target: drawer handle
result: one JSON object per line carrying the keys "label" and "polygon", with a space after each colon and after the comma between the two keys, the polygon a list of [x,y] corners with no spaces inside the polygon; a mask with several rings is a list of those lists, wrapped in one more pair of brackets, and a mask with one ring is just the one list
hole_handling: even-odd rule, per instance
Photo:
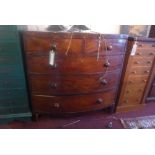
{"label": "drawer handle", "polygon": [[102,81],[101,79],[101,84],[106,85],[108,83],[107,80],[103,79]]}
{"label": "drawer handle", "polygon": [[104,67],[109,67],[110,65],[111,64],[107,61],[104,65]]}
{"label": "drawer handle", "polygon": [[149,73],[151,71],[148,70],[146,71],[145,72],[145,73]]}
{"label": "drawer handle", "polygon": [[57,86],[57,84],[56,83],[52,83],[50,84],[51,88],[56,88]]}
{"label": "drawer handle", "polygon": [[137,55],[141,55],[140,51],[139,53],[138,51]]}
{"label": "drawer handle", "polygon": [[151,52],[150,55],[154,55],[155,54]]}
{"label": "drawer handle", "polygon": [[132,71],[133,74],[136,74],[136,71]]}
{"label": "drawer handle", "polygon": [[129,81],[130,84],[134,83],[132,82],[134,81]]}
{"label": "drawer handle", "polygon": [[130,90],[127,90],[126,92],[127,94],[130,93]]}
{"label": "drawer handle", "polygon": [[101,98],[98,98],[96,102],[96,103],[100,104],[104,102],[103,101]]}
{"label": "drawer handle", "polygon": [[140,62],[139,61],[135,61],[135,64],[140,64]]}
{"label": "drawer handle", "polygon": [[111,45],[107,46],[107,50],[111,51],[113,47],[114,46]]}
{"label": "drawer handle", "polygon": [[147,80],[143,80],[144,84]]}
{"label": "drawer handle", "polygon": [[139,47],[143,47],[143,44],[138,44]]}
{"label": "drawer handle", "polygon": [[57,108],[61,107],[60,106],[60,104],[58,103],[54,103],[54,107]]}
{"label": "drawer handle", "polygon": [[54,50],[55,52],[56,48],[56,43],[53,43],[51,46],[51,50]]}
{"label": "drawer handle", "polygon": [[50,67],[54,68],[57,68],[57,64],[55,64]]}
{"label": "drawer handle", "polygon": [[149,64],[150,64],[153,62],[151,61],[146,62]]}

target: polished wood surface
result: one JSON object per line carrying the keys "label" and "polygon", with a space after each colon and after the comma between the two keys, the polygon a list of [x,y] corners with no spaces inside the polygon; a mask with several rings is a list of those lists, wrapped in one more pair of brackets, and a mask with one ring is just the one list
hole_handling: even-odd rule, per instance
{"label": "polished wood surface", "polygon": [[61,96],[51,96],[37,95],[33,95],[32,97],[32,101],[34,105],[34,109],[36,113],[42,112],[49,113],[71,113],[89,111],[91,109],[95,110],[110,106],[115,103],[115,101],[116,89],[114,89],[109,91],[96,94],[86,95],[67,96],[59,97]]}
{"label": "polished wood surface", "polygon": [[[87,74],[100,73],[104,73],[107,71],[113,71],[117,69],[121,68],[124,56],[123,55],[104,57],[104,56],[99,58],[99,60],[97,60],[97,57],[67,57],[69,56],[64,57],[60,57],[55,59],[55,65],[53,66],[52,67],[49,63],[49,56],[33,56],[29,55],[27,59],[28,59],[28,63],[29,73],[34,74],[32,73],[47,74]],[[107,67],[105,66],[108,61],[109,63],[109,67]]]}
{"label": "polished wood surface", "polygon": [[[119,35],[107,35],[91,33],[63,33],[41,32],[24,32],[23,35],[24,48],[27,66],[31,98],[34,113],[72,113],[96,110],[97,109],[102,109],[108,107],[114,107],[116,101],[124,60],[125,55],[126,43],[127,36]],[[50,54],[51,50],[55,52],[54,63],[52,66],[49,63]]]}
{"label": "polished wood surface", "polygon": [[61,76],[59,75],[55,76],[49,75],[51,76],[43,75],[33,75],[30,77],[30,81],[33,95],[34,94],[41,94],[54,95],[77,94],[85,94],[99,92],[104,91],[110,89],[114,87],[117,87],[119,78],[120,78],[120,70],[119,72],[117,71],[118,72],[107,73],[107,74],[103,76],[103,74],[87,75],[71,75]]}

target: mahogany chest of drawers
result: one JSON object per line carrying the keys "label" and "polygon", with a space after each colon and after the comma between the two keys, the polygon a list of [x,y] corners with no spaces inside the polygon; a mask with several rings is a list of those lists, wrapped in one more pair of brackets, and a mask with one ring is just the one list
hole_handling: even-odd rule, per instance
{"label": "mahogany chest of drawers", "polygon": [[[117,107],[117,111],[124,111],[137,108],[142,106],[145,105],[145,100],[146,98],[152,82],[155,68],[155,39],[144,38],[138,37],[140,38],[131,38],[129,37],[127,53],[129,54],[126,58],[126,64],[124,67],[125,72],[124,72],[119,99],[118,105]],[[136,47],[137,45],[136,50],[133,50],[135,45]]]}
{"label": "mahogany chest of drawers", "polygon": [[[123,63],[124,61],[127,36],[123,35],[108,35],[88,33],[58,33],[46,32],[32,31],[23,32],[23,37],[24,49],[26,58],[28,74],[28,78],[31,96],[31,100],[33,108],[33,111],[35,115],[43,113],[54,113],[58,114],[67,113],[75,113],[89,111],[106,108],[107,107],[114,107],[116,102],[117,94],[121,76]],[[55,54],[55,56],[51,58],[51,52]],[[52,60],[52,64],[50,63]]]}
{"label": "mahogany chest of drawers", "polygon": [[22,54],[19,36],[19,34],[15,25],[1,25],[0,28],[0,122],[6,122],[14,120],[23,120],[30,119],[31,115],[29,106],[28,101],[27,91],[25,79],[25,74],[23,64]]}

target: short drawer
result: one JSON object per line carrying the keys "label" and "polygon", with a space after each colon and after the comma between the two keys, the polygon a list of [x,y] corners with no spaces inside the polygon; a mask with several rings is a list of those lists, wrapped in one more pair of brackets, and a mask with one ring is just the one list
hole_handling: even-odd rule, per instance
{"label": "short drawer", "polygon": [[62,76],[56,75],[56,76],[36,75],[32,75],[29,77],[30,79],[31,90],[33,94],[55,95],[80,94],[89,93],[98,92],[113,88],[117,86],[118,86],[120,79],[120,71],[117,72],[105,74],[104,77],[102,74],[92,75],[70,75]]}
{"label": "short drawer", "polygon": [[117,56],[101,57],[100,57],[98,61],[96,57],[62,57],[56,58],[54,67],[49,64],[49,56],[34,56],[28,55],[27,59],[28,69],[29,73],[49,74],[81,74],[85,73],[89,74],[94,73],[103,73],[106,71],[113,71],[117,69],[121,69],[122,67],[122,63],[124,59],[124,55]]}
{"label": "short drawer", "polygon": [[146,66],[148,67],[131,67],[131,69],[129,71],[129,75],[135,76],[136,75],[149,75],[151,70],[151,66]]}
{"label": "short drawer", "polygon": [[32,97],[32,101],[34,109],[35,112],[58,113],[68,113],[81,112],[94,110],[103,108],[114,104],[115,102],[116,90],[112,90],[103,93],[87,95],[83,95],[65,96],[58,97],[54,96],[34,95]]}
{"label": "short drawer", "polygon": [[154,61],[154,57],[142,57],[134,56],[136,57],[131,57],[130,60],[131,60],[131,64],[135,66],[152,66]]}

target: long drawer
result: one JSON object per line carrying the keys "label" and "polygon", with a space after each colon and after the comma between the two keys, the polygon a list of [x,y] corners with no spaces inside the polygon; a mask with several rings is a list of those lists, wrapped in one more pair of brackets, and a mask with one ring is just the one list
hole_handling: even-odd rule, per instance
{"label": "long drawer", "polygon": [[[96,38],[92,38],[84,37],[85,36],[79,38],[75,36],[77,34],[73,34],[72,39],[69,38],[71,38],[71,34],[66,38],[65,38],[61,36],[55,38],[54,35],[55,34],[45,33],[33,33],[25,33],[24,36],[24,43],[25,51],[28,52],[34,52],[32,53],[41,52],[48,52],[50,51],[52,46],[56,46],[56,50],[58,54],[64,55],[66,51],[68,51],[68,55],[90,54],[96,54],[98,50],[99,46],[99,39],[95,37]],[[124,49],[126,42],[126,40],[124,39],[103,39],[103,37],[100,41],[100,54],[105,54],[105,50],[107,49],[107,54],[118,54],[126,52],[124,50]]]}
{"label": "long drawer", "polygon": [[80,95],[57,97],[59,96],[51,96],[37,95],[33,95],[32,98],[32,102],[34,107],[34,111],[36,112],[55,113],[68,113],[80,112],[89,111],[102,108],[107,107],[114,104],[115,97],[116,93],[116,89],[113,89],[113,90],[102,93],[87,95]]}
{"label": "long drawer", "polygon": [[55,75],[57,76],[38,75],[32,75],[30,76],[30,80],[31,90],[33,94],[55,95],[75,94],[90,93],[97,92],[113,88],[117,86],[118,86],[120,77],[120,69],[119,71],[111,73],[108,73],[104,75],[103,74],[91,75],[69,75],[63,76]]}
{"label": "long drawer", "polygon": [[[123,61],[124,55],[114,56],[104,57],[100,57],[98,61],[96,57],[61,57],[56,59],[55,61],[55,65],[53,66],[52,67],[49,63],[49,56],[36,56],[28,55],[27,60],[28,68],[28,72],[30,73],[49,74],[54,74],[52,75],[61,74],[70,74],[95,73],[103,73],[107,70],[108,71],[113,71],[122,67],[122,63]],[[109,67],[105,66],[107,65],[107,59],[109,63]]]}

